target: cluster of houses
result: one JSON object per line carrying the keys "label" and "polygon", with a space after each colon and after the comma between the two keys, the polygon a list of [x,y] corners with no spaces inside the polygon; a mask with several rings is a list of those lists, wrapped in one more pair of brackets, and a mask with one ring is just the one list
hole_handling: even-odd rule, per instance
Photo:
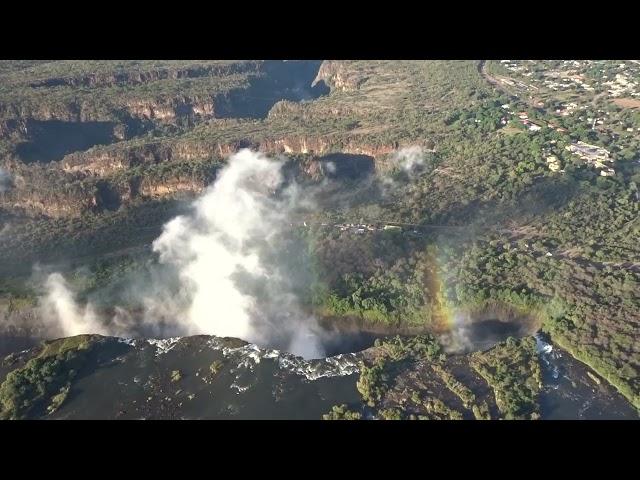
{"label": "cluster of houses", "polygon": [[[584,62],[576,61],[564,61],[562,67],[563,71],[552,71],[544,75],[550,78],[542,81],[544,86],[553,90],[564,90],[577,87],[589,91],[593,91],[596,89],[584,81],[584,76],[578,73],[579,69],[585,66]],[[509,60],[501,60],[502,67],[526,77],[530,77],[534,74],[525,63]],[[502,83],[513,86],[522,86],[532,90],[539,90],[536,86],[523,84],[516,80],[511,79],[507,80],[502,80]]]}
{"label": "cluster of houses", "polygon": [[[360,224],[346,223],[344,224],[337,224],[333,225],[334,228],[338,228],[341,231],[351,231],[357,234],[363,234],[367,232],[370,232],[382,229],[379,225],[371,224]],[[327,224],[323,224],[323,226],[328,226]]]}
{"label": "cluster of houses", "polygon": [[[551,122],[546,122],[541,120],[535,121],[529,119],[528,112],[518,112],[517,116],[519,121],[530,131],[535,132],[540,130],[546,126],[550,128],[554,129],[559,132],[567,132],[567,130],[554,124]],[[505,126],[507,122],[507,119],[504,116],[501,122]],[[502,108],[506,109],[510,113],[511,113],[508,109],[508,105],[503,105]]]}
{"label": "cluster of houses", "polygon": [[[405,230],[400,225],[388,224],[372,224],[340,223],[336,224],[322,223],[319,225],[326,228],[334,228],[338,229],[342,232],[349,232],[360,235],[370,232],[383,231],[402,231],[407,234],[411,234],[417,236],[423,235],[420,231],[414,228]],[[301,225],[305,227],[309,227],[313,224],[305,221]],[[290,225],[294,227],[294,224]]]}
{"label": "cluster of houses", "polygon": [[[640,81],[636,80],[638,77],[640,61],[625,62],[613,67],[615,78],[609,79],[606,75],[613,76],[605,68],[611,71],[611,67],[604,67],[601,71],[602,75],[590,81],[591,85],[585,82],[588,71],[598,64],[591,61],[572,61],[562,61],[553,71],[545,73],[541,85],[553,90],[562,90],[574,88],[592,91],[606,89],[608,95],[612,97],[629,96],[636,97],[640,96]],[[591,130],[607,133],[614,140],[620,136],[617,126],[630,133],[640,129],[628,124],[623,125],[611,120],[611,112],[600,110],[587,113],[582,111],[588,109],[588,105],[579,105],[573,102],[565,102],[554,108],[554,113],[559,116],[579,115],[578,120],[586,122]],[[598,170],[600,175],[605,177],[615,175],[615,171],[612,167],[613,163],[609,150],[582,142],[575,142],[565,148],[573,154],[578,156],[587,164]],[[565,134],[568,130],[550,121],[529,118],[528,112],[512,112],[507,103],[501,107],[507,112],[501,119],[501,125],[506,126],[512,118],[526,127],[529,132],[536,132],[546,127]],[[532,71],[526,61],[502,60],[502,65],[507,69],[522,76],[530,77]],[[544,157],[550,171],[563,173],[562,166],[558,157],[547,152]],[[529,87],[514,78],[498,78],[503,84],[518,87]],[[536,106],[541,108],[545,105],[538,100]]]}
{"label": "cluster of houses", "polygon": [[607,86],[609,94],[613,97],[619,97],[625,94],[633,96],[640,96],[640,92],[635,88],[639,85],[632,80],[631,81],[624,71],[623,73],[617,73],[614,80],[603,82],[603,85]]}
{"label": "cluster of houses", "polygon": [[505,85],[519,88],[525,90],[539,90],[539,88],[533,85],[527,84],[523,82],[516,80],[499,77],[498,80],[501,83]]}
{"label": "cluster of houses", "polygon": [[[598,110],[596,116],[591,117],[582,115],[578,117],[579,120],[587,122],[592,130],[603,130],[606,118],[611,114],[603,110]],[[579,107],[576,103],[562,103],[559,107],[555,109],[555,113],[561,116],[567,116],[572,114],[578,110],[583,110],[588,107],[584,105]],[[549,124],[550,128],[553,125]]]}
{"label": "cluster of houses", "polygon": [[[543,81],[544,86],[557,90],[557,87],[567,88],[572,85],[576,85],[587,90],[595,89],[583,82],[584,75],[579,72],[593,62],[586,61],[564,61],[559,70],[549,72],[546,76],[560,81],[562,83],[555,83],[548,79]],[[517,115],[519,121],[531,132],[537,132],[546,126],[559,132],[566,133],[566,129],[556,125],[552,122],[534,121],[528,117],[527,111],[515,114],[509,110],[509,105],[503,105],[502,108],[512,115]],[[604,82],[603,85],[611,85],[609,92],[612,96],[618,96],[625,92],[635,95],[636,83],[632,81],[626,76],[627,72],[617,73],[615,82]],[[567,102],[561,104],[553,110],[555,114],[561,116],[569,116],[580,110],[587,109],[586,105],[579,106],[574,102]],[[503,60],[501,62],[505,68],[521,74],[530,70],[525,62]],[[580,117],[580,120],[586,120],[592,130],[602,130],[605,123],[605,118],[608,112],[604,112],[596,118],[588,118]],[[526,86],[517,80],[502,78],[500,82],[512,86]],[[506,115],[501,118],[501,124],[506,127],[510,118]],[[543,107],[544,103],[539,101],[536,106]],[[627,64],[620,64],[619,68],[623,68]]]}
{"label": "cluster of houses", "polygon": [[[526,77],[531,77],[533,73],[529,69],[527,66],[517,61],[507,60],[500,60],[503,67],[515,73],[518,73]],[[517,80],[506,78],[497,78],[502,84],[527,90],[539,90],[535,85],[527,84],[523,82]]]}
{"label": "cluster of houses", "polygon": [[556,80],[551,80],[547,79],[543,80],[543,85],[548,88],[555,91],[561,90],[565,90],[573,88],[582,89],[586,91],[593,91],[596,89],[594,87],[584,82],[584,77],[571,71],[571,74],[567,76],[560,78]]}
{"label": "cluster of houses", "polygon": [[610,152],[603,148],[580,141],[579,141],[565,147],[569,151],[582,159],[587,163],[593,166],[600,171],[600,176],[611,176],[615,175],[615,170],[605,163],[612,163]]}
{"label": "cluster of houses", "polygon": [[559,107],[555,109],[555,113],[562,116],[567,116],[572,114],[578,107],[579,106],[575,103],[571,102],[572,103],[562,103]]}
{"label": "cluster of houses", "polygon": [[520,120],[520,121],[528,130],[533,131],[538,131],[540,130],[544,127],[538,123],[534,122],[529,119],[528,118],[528,114],[525,112],[521,112],[517,115]]}
{"label": "cluster of houses", "polygon": [[[609,80],[607,75],[603,75],[600,79],[608,81],[601,81],[595,80],[596,85],[603,87],[607,87],[608,93],[613,97],[618,97],[624,95],[640,96],[640,92],[635,89],[639,85],[629,78],[625,70],[628,64],[622,63],[617,66],[620,72],[615,74],[615,78]],[[584,82],[584,75],[579,74],[577,70],[571,70],[562,73],[550,72],[547,76],[552,78],[543,81],[544,86],[553,90],[565,90],[571,88],[581,88],[587,91],[595,91],[595,87]],[[573,65],[576,67],[583,67],[583,64]],[[600,71],[604,74],[604,69]]]}
{"label": "cluster of houses", "polygon": [[[594,78],[588,83],[585,76],[586,70],[594,66],[594,61],[563,61],[558,68],[545,73],[541,85],[551,90],[558,91],[564,91],[572,89],[594,92],[597,88],[606,89],[609,96],[614,97],[629,96],[640,97],[640,83],[635,80],[638,76],[638,61],[633,61],[620,63],[615,69],[613,78],[609,78],[610,73],[601,68],[601,78]],[[522,61],[501,60],[502,66],[514,73],[526,77],[532,77],[532,72],[527,63]],[[515,86],[532,90],[539,90],[535,85],[527,85],[513,78],[499,78],[500,82],[506,85]]]}
{"label": "cluster of houses", "polygon": [[[402,227],[398,225],[386,224],[360,224],[346,223],[344,224],[336,224],[332,227],[337,228],[341,231],[349,231],[356,234],[364,234],[368,232],[382,231],[395,230],[402,230]],[[412,232],[418,235],[422,235],[419,231],[415,230]],[[327,224],[321,224],[327,226]]]}
{"label": "cluster of houses", "polygon": [[507,60],[501,60],[500,62],[503,66],[509,70],[516,72],[523,71],[527,71],[526,67],[523,65],[519,65],[517,61]]}
{"label": "cluster of houses", "polygon": [[[611,176],[615,175],[615,170],[610,166],[613,161],[610,153],[607,149],[579,141],[564,147],[569,151],[582,159],[588,164],[599,170],[601,176]],[[557,155],[548,155],[545,160],[550,171],[555,172],[564,173]]]}

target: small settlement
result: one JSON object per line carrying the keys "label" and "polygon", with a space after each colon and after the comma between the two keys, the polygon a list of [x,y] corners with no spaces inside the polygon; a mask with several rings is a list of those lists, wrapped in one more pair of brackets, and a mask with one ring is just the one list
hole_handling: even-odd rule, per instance
{"label": "small settlement", "polygon": [[614,169],[605,164],[608,163],[612,163],[610,152],[603,148],[580,141],[579,141],[565,147],[569,151],[584,160],[587,164],[591,165],[600,171],[600,176],[613,176],[615,173]]}

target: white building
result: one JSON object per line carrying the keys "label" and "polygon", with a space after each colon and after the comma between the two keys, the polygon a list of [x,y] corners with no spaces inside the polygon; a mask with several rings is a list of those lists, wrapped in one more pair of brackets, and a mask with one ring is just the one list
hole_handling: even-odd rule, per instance
{"label": "white building", "polygon": [[546,160],[548,167],[550,171],[555,172],[560,170],[560,164],[558,158],[554,155],[552,155],[548,157],[547,156]]}

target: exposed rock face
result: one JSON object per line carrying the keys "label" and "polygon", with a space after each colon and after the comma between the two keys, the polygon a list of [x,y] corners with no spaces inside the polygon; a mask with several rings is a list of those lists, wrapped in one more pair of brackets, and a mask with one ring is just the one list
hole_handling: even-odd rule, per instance
{"label": "exposed rock face", "polygon": [[186,97],[171,97],[159,100],[139,99],[132,99],[124,101],[121,105],[115,106],[107,111],[97,111],[91,106],[71,101],[54,106],[37,104],[25,105],[18,107],[11,105],[0,105],[0,116],[14,118],[0,123],[0,131],[4,131],[15,125],[20,126],[16,122],[29,120],[44,121],[54,120],[68,122],[112,121],[117,118],[122,118],[125,122],[135,120],[149,120],[168,121],[195,115],[212,119],[215,115],[214,98]]}
{"label": "exposed rock face", "polygon": [[249,140],[240,140],[229,143],[217,143],[186,141],[171,143],[158,143],[132,147],[126,150],[113,148],[92,150],[68,155],[60,162],[61,168],[68,172],[83,172],[94,175],[103,176],[138,165],[163,163],[174,160],[187,161],[205,159],[215,157],[225,157],[243,148],[250,148],[273,154],[301,154],[322,155],[334,152],[358,155],[367,155],[377,159],[393,152],[398,148],[398,144],[378,145],[362,144],[355,139],[343,142],[322,137],[294,136],[290,137],[269,139],[257,142]]}
{"label": "exposed rock face", "polygon": [[[254,118],[261,111],[271,119],[347,114],[331,104],[315,112],[299,101],[316,98],[327,84],[338,89],[356,89],[365,79],[348,68],[350,62],[291,61],[245,61],[175,67],[171,65],[143,71],[132,65],[125,65],[122,70],[40,78],[29,84],[30,88],[43,90],[52,87],[77,87],[87,89],[114,88],[139,85],[169,79],[189,79],[210,76],[229,77],[231,88],[223,78],[221,89],[209,94],[190,91],[185,94],[165,93],[149,98],[147,89],[127,89],[127,97],[111,97],[106,105],[87,103],[86,97],[73,95],[49,102],[0,102],[0,135],[14,138],[16,174],[28,167],[24,172],[25,183],[16,182],[15,189],[0,196],[0,209],[34,216],[71,217],[90,211],[111,210],[140,198],[156,199],[177,194],[198,194],[211,179],[203,180],[197,176],[211,177],[207,171],[189,175],[194,165],[179,168],[181,162],[209,162],[224,158],[245,147],[271,154],[308,155],[311,159],[295,164],[296,175],[317,181],[327,175],[322,163],[314,160],[329,154],[366,155],[378,162],[398,147],[394,144],[374,145],[360,136],[342,132],[330,134],[298,135],[278,131],[278,124],[267,136],[262,133],[270,128],[267,121],[258,136],[235,116]],[[209,120],[215,129],[219,125],[223,133],[211,139],[204,136],[185,136],[157,141],[114,143],[142,133],[149,128],[166,128],[166,124],[181,124],[187,122]],[[92,142],[80,144],[75,137],[92,137]],[[235,134],[234,121],[243,127]],[[153,166],[170,164],[167,169]],[[256,108],[256,98],[263,99]]]}
{"label": "exposed rock face", "polygon": [[367,155],[374,157],[379,157],[393,152],[397,148],[397,144],[381,145],[373,145],[363,144],[356,139],[348,139],[344,141],[331,140],[324,137],[297,136],[264,141],[259,144],[258,148],[268,152],[298,154],[310,154],[323,155],[328,153],[337,152],[349,154]]}
{"label": "exposed rock face", "polygon": [[[84,153],[76,154],[72,154],[65,157],[61,163],[62,169],[67,172],[82,172],[102,176],[127,168],[131,165],[124,156],[117,155],[111,152],[100,152],[88,157]],[[86,157],[86,163],[82,162]]]}
{"label": "exposed rock face", "polygon": [[161,198],[167,196],[172,196],[180,193],[195,194],[201,193],[207,185],[201,181],[175,179],[165,182],[156,182],[145,179],[141,183],[138,193],[141,196],[149,198]]}
{"label": "exposed rock face", "polygon": [[315,85],[322,81],[333,89],[340,91],[353,91],[358,89],[364,82],[366,78],[350,73],[344,66],[343,62],[339,61],[324,60],[313,83]]}
{"label": "exposed rock face", "polygon": [[94,119],[83,116],[81,106],[71,100],[70,102],[54,106],[50,105],[34,104],[22,104],[18,105],[10,104],[0,104],[0,116],[7,117],[18,120],[28,120],[30,119],[43,120],[79,121],[90,121]]}
{"label": "exposed rock face", "polygon": [[304,120],[320,117],[325,117],[329,115],[336,117],[352,115],[353,109],[347,105],[330,105],[322,109],[310,110],[306,104],[283,100],[276,103],[271,109],[268,114],[268,119],[293,118],[299,117]]}
{"label": "exposed rock face", "polygon": [[[130,147],[126,149],[113,147],[96,148],[67,155],[60,162],[52,162],[49,167],[61,172],[72,186],[51,193],[18,182],[12,192],[0,195],[0,207],[30,215],[43,215],[56,218],[80,216],[83,212],[111,210],[138,198],[156,199],[177,194],[199,194],[206,186],[206,182],[189,177],[177,177],[172,174],[161,179],[143,177],[129,181],[127,185],[109,180],[113,175],[126,172],[133,168],[169,163],[209,160],[215,158],[223,159],[242,148],[251,148],[272,154],[311,155],[311,160],[299,163],[296,167],[302,177],[317,181],[325,176],[326,172],[321,163],[313,160],[334,153],[349,156],[366,156],[374,159],[374,169],[384,168],[384,158],[398,148],[397,144],[381,145],[362,144],[356,139],[339,140],[322,137],[294,136],[260,141],[240,140],[228,143],[197,141],[159,142]],[[43,168],[36,173],[37,182],[46,184],[47,171]],[[106,190],[98,188],[97,184],[110,185]],[[350,165],[347,169],[351,171],[358,166]],[[336,161],[343,161],[338,154]]]}
{"label": "exposed rock face", "polygon": [[112,148],[104,149],[95,149],[84,152],[79,152],[65,156],[60,163],[60,167],[66,172],[81,172],[89,175],[104,176],[139,165],[152,164],[171,161],[173,157],[173,150],[167,145],[158,143],[156,144],[147,144],[139,147],[135,147],[125,150]]}
{"label": "exposed rock face", "polygon": [[16,119],[9,119],[5,120],[0,120],[0,136],[7,137],[15,135],[22,136],[27,132],[26,122],[24,120]]}
{"label": "exposed rock face", "polygon": [[[92,104],[87,104],[79,97],[46,102],[8,101],[0,102],[0,117],[7,118],[42,120],[57,120],[74,122],[85,121],[102,121],[111,120],[123,113],[135,118],[169,118],[169,112],[173,109],[173,117],[189,112],[199,115],[213,115],[212,98],[180,97],[165,96],[164,100],[146,98],[144,91],[139,94],[133,93],[134,97],[119,103],[119,97],[115,96],[103,106],[107,108],[97,108]],[[109,71],[64,77],[50,77],[30,83],[28,87],[35,89],[58,87],[77,87],[93,89],[141,85],[164,80],[194,79],[204,77],[220,77],[258,75],[263,68],[263,62],[257,61],[208,64],[179,68],[161,68],[143,71],[132,68],[118,72]]]}
{"label": "exposed rock face", "polygon": [[46,193],[42,194],[31,192],[26,195],[17,194],[12,192],[14,199],[9,205],[12,210],[31,216],[43,215],[51,218],[74,217],[81,215],[84,211],[95,210],[98,205],[97,195],[93,192],[77,192],[66,192],[53,196]]}
{"label": "exposed rock face", "polygon": [[6,209],[29,216],[44,216],[52,218],[62,218],[77,217],[87,212],[101,212],[107,210],[116,210],[122,205],[127,204],[137,199],[156,199],[183,194],[194,195],[202,192],[207,185],[204,181],[188,178],[153,179],[143,178],[135,178],[125,184],[113,184],[104,180],[97,180],[84,189],[78,188],[71,188],[65,191],[55,193],[26,190],[21,191],[17,189],[10,193],[0,194],[0,205]]}
{"label": "exposed rock face", "polygon": [[[43,167],[30,167],[17,162],[7,162],[6,167],[12,178],[12,188],[0,193],[0,209],[28,216],[45,216],[54,218],[69,217],[76,217],[87,211],[101,211],[106,204],[113,205],[114,193],[108,194],[113,188],[106,182],[100,178],[85,180],[77,174],[64,172]],[[111,200],[105,201],[104,195],[111,196]]]}
{"label": "exposed rock face", "polygon": [[160,80],[173,79],[195,78],[209,76],[225,76],[234,74],[251,73],[257,72],[261,62],[255,61],[239,62],[188,67],[175,69],[163,68],[155,70],[141,71],[129,70],[116,73],[95,73],[87,75],[49,78],[33,83],[29,86],[33,88],[62,86],[83,87],[107,87],[144,84]]}
{"label": "exposed rock face", "polygon": [[[15,122],[32,120],[41,121],[85,122],[98,121],[118,121],[126,123],[136,120],[153,120],[163,122],[194,116],[209,118],[216,116],[216,103],[227,104],[229,88],[223,80],[217,91],[214,82],[212,88],[202,90],[210,94],[194,92],[178,93],[171,91],[150,97],[147,90],[134,87],[160,81],[209,78],[231,79],[236,83],[242,79],[260,78],[266,74],[267,67],[264,61],[243,61],[239,62],[221,62],[172,68],[167,66],[149,70],[140,70],[130,65],[121,71],[111,71],[44,78],[18,87],[44,91],[48,88],[69,87],[95,90],[96,94],[77,95],[54,95],[45,102],[39,101],[37,95],[32,98],[19,96],[14,100],[10,98],[0,101],[0,118],[5,119],[0,121],[0,133],[4,134],[7,129],[16,130]],[[121,95],[100,89],[118,88],[130,87]]]}
{"label": "exposed rock face", "polygon": [[163,102],[144,100],[133,100],[127,102],[126,107],[128,112],[132,117],[144,120],[172,121],[179,118],[197,115],[202,117],[213,118],[215,115],[214,99],[210,98],[206,99],[192,98],[174,98]]}

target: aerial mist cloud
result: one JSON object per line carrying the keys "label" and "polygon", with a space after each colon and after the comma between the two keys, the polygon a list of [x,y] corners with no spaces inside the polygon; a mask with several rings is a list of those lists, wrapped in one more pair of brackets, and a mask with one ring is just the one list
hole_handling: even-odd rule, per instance
{"label": "aerial mist cloud", "polygon": [[109,333],[96,314],[91,304],[82,307],[77,304],[63,276],[57,272],[47,276],[46,285],[47,294],[42,303],[43,317],[50,329],[52,334],[57,334],[63,336],[70,336],[89,333],[105,334]]}
{"label": "aerial mist cloud", "polygon": [[401,190],[403,186],[412,181],[412,179],[424,171],[423,167],[426,165],[426,154],[424,150],[421,146],[410,146],[402,148],[391,155],[388,161],[390,168],[380,176],[379,180],[383,196],[392,196],[396,194]]}
{"label": "aerial mist cloud", "polygon": [[190,334],[202,333],[237,337],[258,343],[287,343],[284,347],[304,356],[322,355],[319,344],[309,330],[315,326],[314,318],[307,318],[301,311],[289,280],[291,272],[283,268],[279,250],[283,241],[282,234],[289,226],[289,219],[300,193],[295,187],[283,188],[282,161],[270,159],[261,154],[242,150],[230,158],[227,167],[222,170],[216,181],[194,204],[192,214],[177,217],[166,225],[162,234],[153,244],[161,263],[173,266],[177,271],[184,286],[182,302],[187,303],[185,325]]}
{"label": "aerial mist cloud", "polygon": [[[161,234],[152,244],[159,262],[126,281],[121,299],[106,301],[111,307],[107,314],[87,300],[84,306],[79,305],[64,278],[58,273],[50,274],[45,282],[46,294],[42,303],[54,329],[62,334],[97,333],[119,336],[143,336],[164,337],[202,334],[240,338],[259,345],[282,349],[307,358],[324,357],[322,342],[329,333],[321,330],[302,298],[314,279],[304,259],[308,251],[304,243],[297,242],[291,228],[299,212],[318,210],[326,201],[348,203],[350,197],[371,186],[372,178],[364,178],[359,188],[343,193],[335,181],[326,179],[316,185],[302,185],[285,176],[287,158],[275,159],[244,149],[231,156],[213,184],[192,204],[190,210],[166,223]],[[401,150],[391,158],[397,172],[410,175],[425,163],[421,147],[410,147]],[[397,181],[383,173],[379,179],[390,188],[396,188]],[[335,170],[335,165],[329,163],[326,168]]]}
{"label": "aerial mist cloud", "polygon": [[444,347],[446,351],[458,353],[472,351],[474,350],[474,344],[469,327],[470,322],[469,315],[458,311],[453,311],[451,318],[451,326],[450,331],[439,336],[438,340]]}
{"label": "aerial mist cloud", "polygon": [[423,148],[419,146],[409,146],[401,149],[392,155],[391,161],[393,166],[409,174],[414,172],[425,164],[425,153]]}
{"label": "aerial mist cloud", "polygon": [[308,282],[291,262],[297,256],[286,234],[290,229],[290,215],[300,204],[308,208],[314,200],[295,184],[285,185],[282,169],[285,159],[271,159],[248,150],[242,150],[229,158],[229,162],[220,172],[216,180],[193,205],[189,213],[175,218],[165,225],[162,233],[153,243],[153,249],[158,255],[161,271],[151,275],[149,284],[139,281],[133,289],[141,292],[136,301],[143,306],[143,314],[135,315],[117,306],[115,314],[100,322],[94,308],[89,304],[83,308],[77,306],[61,274],[52,274],[47,278],[45,306],[56,315],[59,326],[68,335],[83,333],[105,333],[120,335],[144,332],[163,336],[205,334],[236,337],[261,345],[274,346],[308,358],[323,357],[316,319],[301,308],[295,284]]}

